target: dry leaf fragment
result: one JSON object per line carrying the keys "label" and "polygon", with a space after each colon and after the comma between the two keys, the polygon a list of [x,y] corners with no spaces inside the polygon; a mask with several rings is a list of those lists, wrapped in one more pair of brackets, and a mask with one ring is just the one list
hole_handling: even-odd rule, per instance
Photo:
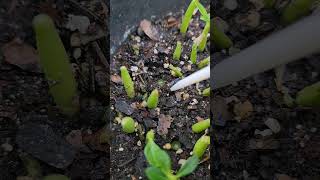
{"label": "dry leaf fragment", "polygon": [[39,57],[35,49],[31,46],[22,42],[22,40],[16,38],[10,42],[6,44],[2,47],[2,51],[4,55],[5,59],[6,62],[10,64],[15,65],[19,67],[24,70],[34,72],[40,72],[40,67],[38,63],[39,61]]}
{"label": "dry leaf fragment", "polygon": [[171,124],[171,123],[173,120],[173,118],[169,115],[160,114],[159,120],[158,122],[157,131],[159,135],[164,135],[168,134],[168,129],[170,128]]}
{"label": "dry leaf fragment", "polygon": [[140,27],[147,36],[151,39],[155,41],[159,41],[160,39],[159,33],[157,29],[152,25],[150,21],[143,19],[140,23]]}

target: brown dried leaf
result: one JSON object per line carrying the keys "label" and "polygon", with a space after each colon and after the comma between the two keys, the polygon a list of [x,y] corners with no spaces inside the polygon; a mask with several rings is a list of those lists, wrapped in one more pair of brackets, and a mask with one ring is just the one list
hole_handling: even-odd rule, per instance
{"label": "brown dried leaf", "polygon": [[171,123],[173,120],[173,118],[169,115],[160,114],[159,120],[158,122],[157,131],[159,135],[164,135],[168,134],[168,129],[170,128],[171,124]]}
{"label": "brown dried leaf", "polygon": [[140,27],[147,36],[151,39],[155,41],[159,41],[160,40],[160,36],[158,30],[152,25],[150,21],[143,19],[140,23]]}
{"label": "brown dried leaf", "polygon": [[115,83],[120,84],[122,83],[122,80],[120,76],[116,74],[112,75],[111,76],[111,81]]}
{"label": "brown dried leaf", "polygon": [[169,17],[167,20],[167,27],[170,28],[174,27],[178,27],[179,23],[179,22],[176,18],[172,17]]}
{"label": "brown dried leaf", "polygon": [[9,63],[17,66],[24,70],[34,72],[40,72],[39,59],[39,57],[35,49],[31,46],[22,42],[20,39],[16,38],[2,47],[2,49],[5,59],[5,61]]}

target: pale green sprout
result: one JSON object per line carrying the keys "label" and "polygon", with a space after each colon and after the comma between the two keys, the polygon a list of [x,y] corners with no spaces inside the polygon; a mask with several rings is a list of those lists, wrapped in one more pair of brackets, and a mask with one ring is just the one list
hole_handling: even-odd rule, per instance
{"label": "pale green sprout", "polygon": [[207,149],[210,144],[210,136],[209,136],[204,135],[199,138],[194,146],[193,153],[193,155],[195,155],[200,159],[203,155]]}
{"label": "pale green sprout", "polygon": [[192,51],[191,52],[190,59],[192,64],[196,64],[197,62],[197,52],[198,46],[196,42],[194,42],[192,46]]}
{"label": "pale green sprout", "polygon": [[181,56],[182,50],[182,43],[179,41],[177,41],[177,44],[173,55],[173,59],[175,60],[179,60]]}
{"label": "pale green sprout", "polygon": [[180,69],[176,67],[174,67],[174,66],[170,64],[169,67],[171,71],[171,73],[175,76],[179,77],[183,77],[183,75]]}
{"label": "pale green sprout", "polygon": [[201,121],[193,125],[192,128],[193,132],[198,133],[199,133],[209,128],[210,126],[210,119],[206,119],[206,120]]}
{"label": "pale green sprout", "polygon": [[148,98],[147,103],[147,105],[149,109],[153,109],[157,107],[159,100],[159,92],[156,88],[155,90],[153,90]]}
{"label": "pale green sprout", "polygon": [[206,96],[210,96],[210,91],[211,91],[210,87],[205,89],[204,89],[202,93],[202,95],[208,97]]}
{"label": "pale green sprout", "polygon": [[122,128],[123,131],[127,133],[133,133],[135,130],[135,121],[130,117],[124,117],[121,122]]}
{"label": "pale green sprout", "polygon": [[125,90],[126,91],[129,98],[133,98],[135,95],[134,84],[130,75],[126,67],[125,66],[121,66],[120,69],[122,81],[124,86]]}
{"label": "pale green sprout", "polygon": [[183,18],[182,23],[180,27],[180,31],[184,36],[187,31],[189,25],[192,18],[193,13],[197,7],[196,1],[197,2],[200,0],[192,0]]}
{"label": "pale green sprout", "polygon": [[210,56],[206,58],[198,63],[198,68],[201,69],[207,66],[210,62]]}

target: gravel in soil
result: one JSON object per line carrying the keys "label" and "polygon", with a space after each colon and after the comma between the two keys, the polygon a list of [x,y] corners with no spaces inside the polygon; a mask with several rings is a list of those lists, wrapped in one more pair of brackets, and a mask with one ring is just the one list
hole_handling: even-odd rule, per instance
{"label": "gravel in soil", "polygon": [[[109,96],[108,89],[108,53],[102,47],[108,47],[106,29],[106,21],[109,5],[99,1],[77,1],[73,0],[61,1],[50,1],[42,2],[35,0],[29,1],[14,0],[12,1],[0,1],[0,48],[0,164],[0,179],[10,180],[28,178],[27,168],[21,159],[27,154],[41,165],[36,171],[42,172],[40,176],[57,173],[65,175],[74,179],[104,179],[109,176],[109,149],[107,144],[100,144],[99,138],[106,123]],[[36,50],[35,37],[32,27],[32,18],[39,13],[46,13],[52,17],[69,56],[78,84],[81,112],[72,118],[62,115],[48,92],[48,84],[38,64],[39,59]]]}
{"label": "gravel in soil", "polygon": [[[114,133],[114,137],[111,148],[111,172],[113,179],[146,179],[144,173],[144,169],[148,166],[144,156],[143,151],[145,144],[145,133],[151,129],[154,129],[156,133],[156,142],[161,147],[168,143],[178,140],[181,144],[181,149],[177,151],[173,150],[167,150],[172,159],[173,169],[177,170],[179,167],[178,162],[189,157],[196,140],[202,135],[193,133],[191,129],[192,124],[204,119],[209,118],[210,110],[210,103],[208,97],[203,97],[200,93],[204,89],[209,86],[209,82],[203,82],[175,92],[171,92],[170,88],[179,78],[172,76],[168,67],[170,63],[181,69],[185,77],[199,69],[196,65],[192,65],[189,61],[189,56],[192,44],[194,38],[199,36],[204,26],[204,22],[200,21],[198,16],[192,21],[186,37],[182,37],[179,31],[180,18],[182,14],[174,14],[170,13],[166,17],[148,22],[146,20],[142,21],[143,26],[148,25],[153,27],[139,27],[119,49],[113,58],[111,65],[111,110],[112,130]],[[126,94],[120,78],[120,66],[126,66],[132,77],[135,85],[136,95],[134,99],[129,99]],[[135,134],[125,134],[121,129],[120,121],[121,117],[129,115],[138,123]],[[203,177],[200,179],[210,179],[209,169],[210,167],[208,160],[200,164],[196,171],[192,174],[184,179],[198,179],[198,177]],[[151,110],[145,107],[146,94],[150,94],[156,87],[159,91],[160,95],[158,108]],[[178,39],[183,43],[183,52],[179,61],[173,60],[172,57]],[[198,57],[198,61],[203,59],[210,55],[207,48],[203,53],[199,53]],[[208,152],[205,156],[210,156]]]}
{"label": "gravel in soil", "polygon": [[[287,89],[290,96],[294,97],[299,90],[320,80],[319,74],[320,70],[319,61],[320,55],[312,55],[286,65],[283,78],[279,79],[274,70],[267,71],[215,91],[211,98],[214,114],[218,114],[214,120],[214,143],[212,173],[214,179],[264,179],[268,180],[275,179],[320,179],[319,153],[320,145],[319,123],[320,117],[319,109],[293,107],[289,107],[283,99],[284,95],[280,90]],[[234,46],[227,50],[216,50],[212,44],[211,56],[215,64],[264,38],[283,27],[279,22],[279,11],[284,1],[277,1],[274,8],[270,9],[258,6],[260,1],[246,0],[242,1],[228,0],[223,3],[219,1],[213,1],[214,7],[214,18],[222,24],[227,34],[234,42]]]}

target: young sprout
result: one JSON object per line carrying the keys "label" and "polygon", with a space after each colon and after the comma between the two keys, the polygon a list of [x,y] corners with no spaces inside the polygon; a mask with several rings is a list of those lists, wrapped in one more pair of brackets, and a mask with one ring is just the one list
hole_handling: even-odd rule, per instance
{"label": "young sprout", "polygon": [[182,43],[179,41],[177,41],[177,44],[173,55],[173,59],[175,60],[179,60],[182,52]]}
{"label": "young sprout", "polygon": [[159,98],[159,92],[156,88],[155,90],[153,90],[148,98],[147,102],[147,106],[149,109],[153,109],[157,107]]}
{"label": "young sprout", "polygon": [[[212,31],[212,36],[211,36],[213,43],[217,48],[222,49],[226,49],[230,48],[233,44],[233,43],[229,37],[214,24],[213,24]],[[211,22],[213,23],[213,21]]]}
{"label": "young sprout", "polygon": [[192,126],[192,131],[196,133],[199,133],[209,128],[210,126],[210,119],[206,119],[206,120],[201,121],[197,123]]}
{"label": "young sprout", "polygon": [[50,174],[52,175],[48,175],[42,178],[42,180],[70,180],[70,178],[66,176],[59,174]]}
{"label": "young sprout", "polygon": [[207,66],[210,62],[210,56],[206,58],[198,63],[198,68],[201,69]]}
{"label": "young sprout", "polygon": [[77,95],[77,84],[72,71],[71,65],[69,61],[68,56],[66,52],[63,44],[56,29],[53,21],[49,16],[44,14],[40,14],[33,18],[33,27],[35,31],[36,37],[37,46],[40,58],[40,64],[48,81],[50,92],[53,97],[55,102],[61,109],[65,114],[71,116],[75,114],[79,109],[79,105]]}
{"label": "young sprout", "polygon": [[135,121],[130,117],[124,117],[121,122],[122,128],[123,131],[127,133],[133,133],[135,130]]}
{"label": "young sprout", "polygon": [[183,77],[183,75],[180,69],[176,67],[174,67],[174,66],[170,64],[169,67],[171,71],[171,73],[175,76],[179,77]]}
{"label": "young sprout", "polygon": [[122,81],[124,86],[125,90],[126,91],[129,98],[133,98],[135,95],[134,84],[128,71],[126,67],[125,66],[121,66],[120,68]]}
{"label": "young sprout", "polygon": [[211,91],[210,87],[205,89],[204,89],[202,93],[202,95],[207,97],[210,96],[210,91]]}
{"label": "young sprout", "polygon": [[192,64],[196,64],[197,60],[197,52],[198,46],[196,42],[194,42],[192,46],[192,51],[191,52],[190,59]]}
{"label": "young sprout", "polygon": [[180,31],[184,36],[185,34],[186,33],[192,17],[193,13],[197,7],[196,2],[200,1],[198,0],[192,0],[183,18],[182,23],[180,29]]}
{"label": "young sprout", "polygon": [[308,107],[320,107],[320,81],[316,83],[306,87],[305,88],[298,92],[296,99],[296,103],[301,106]]}
{"label": "young sprout", "polygon": [[207,36],[209,32],[210,28],[210,22],[207,22],[201,35],[202,38],[201,39],[199,46],[199,50],[200,52],[204,51],[204,50],[206,46],[207,40]]}
{"label": "young sprout", "polygon": [[284,24],[290,24],[294,22],[304,16],[308,15],[312,6],[315,1],[316,0],[293,0],[284,10],[282,14],[281,19]]}
{"label": "young sprout", "polygon": [[200,159],[203,155],[205,152],[207,148],[210,144],[210,136],[202,135],[204,136],[200,137],[194,146],[193,153],[193,155],[195,155]]}

